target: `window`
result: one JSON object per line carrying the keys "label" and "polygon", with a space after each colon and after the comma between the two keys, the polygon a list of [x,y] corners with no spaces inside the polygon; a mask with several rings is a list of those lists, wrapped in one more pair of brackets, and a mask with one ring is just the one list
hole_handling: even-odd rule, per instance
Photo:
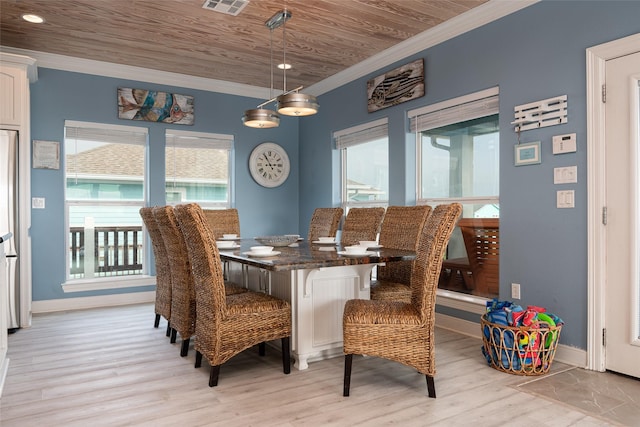
{"label": "window", "polygon": [[138,210],[144,206],[145,147],[147,140],[147,128],[67,121],[65,125],[65,203],[67,230],[67,280],[106,278],[141,275],[145,270],[144,265],[142,221]]}
{"label": "window", "polygon": [[[435,206],[443,203],[460,202],[463,206],[462,218],[499,218],[499,154],[498,89],[494,88],[434,105],[410,111],[411,127],[416,134],[417,203]],[[441,275],[440,288],[491,298],[498,296],[498,284],[496,275],[483,274],[477,269],[474,274],[469,263],[461,230],[455,230],[447,249],[447,257],[451,263],[445,263],[445,274]],[[496,255],[495,249],[491,249],[491,254]]]}
{"label": "window", "polygon": [[442,203],[459,202],[464,206],[463,217],[499,217],[499,133],[497,88],[409,112],[412,130],[416,132],[417,164],[418,177],[417,188],[417,202],[435,206]]}
{"label": "window", "polygon": [[389,171],[387,118],[334,133],[337,149],[341,150],[341,167],[342,205],[346,212],[351,206],[386,206],[389,198]]}
{"label": "window", "polygon": [[168,204],[188,203],[192,202],[197,203],[206,208],[231,208],[231,160],[233,144],[233,136],[225,135],[173,130],[166,130],[166,139],[165,157],[166,167],[165,171],[166,177],[165,183],[166,199]]}

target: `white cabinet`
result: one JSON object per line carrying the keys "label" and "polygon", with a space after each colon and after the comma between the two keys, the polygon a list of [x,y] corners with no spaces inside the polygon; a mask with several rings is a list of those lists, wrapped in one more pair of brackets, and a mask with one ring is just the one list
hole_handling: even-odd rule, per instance
{"label": "white cabinet", "polygon": [[8,338],[7,334],[9,305],[8,298],[7,261],[5,255],[5,241],[11,238],[11,233],[4,236],[0,235],[0,397],[2,393],[4,382],[8,368],[9,360],[6,356],[8,347]]}
{"label": "white cabinet", "polygon": [[24,126],[28,126],[29,120],[29,81],[35,80],[35,60],[25,56],[4,53],[0,53],[0,94],[0,124],[6,127],[19,128]]}

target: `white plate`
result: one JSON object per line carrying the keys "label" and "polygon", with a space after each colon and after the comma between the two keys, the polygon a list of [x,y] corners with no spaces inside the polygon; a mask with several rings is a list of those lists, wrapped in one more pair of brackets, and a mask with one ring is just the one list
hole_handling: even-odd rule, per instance
{"label": "white plate", "polygon": [[218,246],[219,251],[231,250],[240,248],[241,246],[236,244],[236,245],[231,246],[223,247]]}
{"label": "white plate", "polygon": [[266,253],[256,253],[249,251],[247,252],[245,252],[242,254],[254,257],[269,257],[278,255],[282,252],[278,251],[273,251]]}
{"label": "white plate", "polygon": [[224,238],[224,237],[216,239],[216,240],[225,241],[237,241],[241,240],[241,237],[237,236],[239,237],[231,238]]}
{"label": "white plate", "polygon": [[376,252],[372,252],[368,251],[363,253],[348,253],[345,251],[338,251],[337,254],[339,255],[348,256],[359,257],[364,256],[368,256],[377,255]]}
{"label": "white plate", "polygon": [[312,241],[313,244],[328,245],[335,245],[339,242],[334,241],[332,242],[316,241]]}

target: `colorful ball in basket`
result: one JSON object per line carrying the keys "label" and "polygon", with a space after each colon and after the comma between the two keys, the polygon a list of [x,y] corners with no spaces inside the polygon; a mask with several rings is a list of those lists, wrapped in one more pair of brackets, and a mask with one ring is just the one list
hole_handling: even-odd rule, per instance
{"label": "colorful ball in basket", "polygon": [[[555,321],[550,316],[545,313],[538,313],[538,322],[547,324],[549,328],[554,328],[556,325]],[[557,331],[551,331],[546,333],[545,348],[549,348],[554,341],[557,337]]]}

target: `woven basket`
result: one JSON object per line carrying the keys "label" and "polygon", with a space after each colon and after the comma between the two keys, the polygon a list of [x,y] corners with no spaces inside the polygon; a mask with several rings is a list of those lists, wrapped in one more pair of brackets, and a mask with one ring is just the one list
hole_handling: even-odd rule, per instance
{"label": "woven basket", "polygon": [[532,376],[545,374],[549,372],[556,350],[562,326],[533,328],[529,327],[515,327],[496,324],[488,321],[485,314],[481,318],[481,326],[483,341],[483,352],[489,364],[496,369],[510,374]]}

